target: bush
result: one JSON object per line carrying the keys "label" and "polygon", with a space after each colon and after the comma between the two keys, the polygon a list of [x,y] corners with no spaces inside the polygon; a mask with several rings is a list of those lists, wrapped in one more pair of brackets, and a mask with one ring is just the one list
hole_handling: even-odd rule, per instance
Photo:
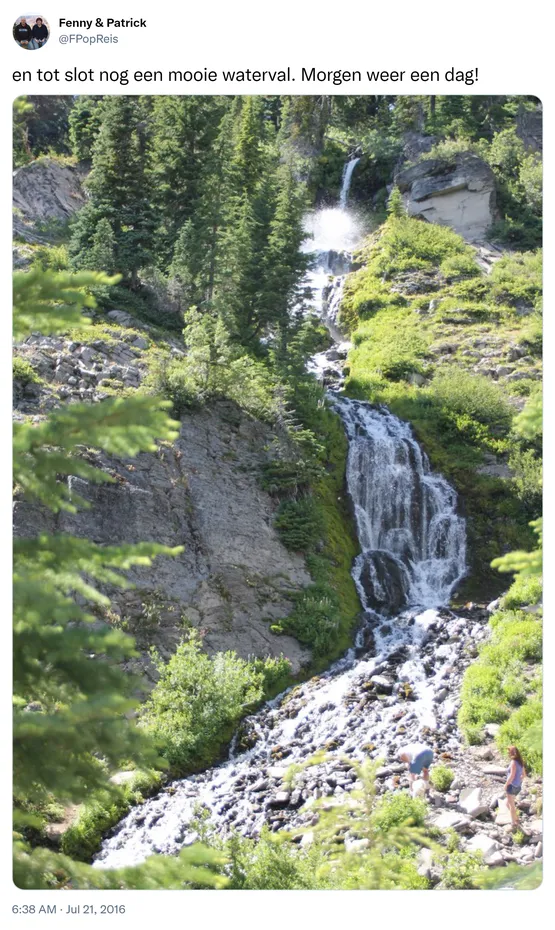
{"label": "bush", "polygon": [[441,885],[443,888],[456,890],[478,888],[477,879],[480,873],[485,871],[488,867],[484,864],[482,855],[478,853],[473,853],[457,851],[452,851],[446,861],[441,876]]}
{"label": "bush", "polygon": [[315,849],[311,849],[306,852],[300,850],[283,835],[273,836],[267,827],[264,827],[257,842],[236,835],[226,842],[224,849],[229,857],[230,863],[231,888],[247,890],[285,890],[289,889],[306,890],[329,887],[326,883],[318,880],[317,869],[322,860],[322,853]]}
{"label": "bush", "polygon": [[536,306],[542,294],[542,251],[539,249],[533,252],[513,252],[505,255],[493,265],[490,276],[491,295],[500,303],[514,304],[520,302]]}
{"label": "bush", "polygon": [[40,383],[41,379],[28,360],[16,355],[14,355],[12,359],[13,379],[18,382],[23,386],[33,383]]}
{"label": "bush", "polygon": [[503,597],[501,606],[506,609],[517,609],[526,605],[534,605],[540,602],[542,598],[542,579],[538,576],[517,576],[506,595]]}
{"label": "bush", "polygon": [[[263,698],[264,690],[264,675],[261,670],[230,651],[209,656],[202,652],[201,642],[194,630],[187,639],[183,640],[167,663],[153,649],[153,658],[160,678],[144,708],[140,725],[158,739],[161,752],[175,771],[182,772],[207,766],[216,761],[224,745],[231,737],[233,729],[243,715]],[[271,666],[277,661],[268,659]]]}
{"label": "bush", "polygon": [[455,777],[455,773],[451,769],[444,765],[440,764],[432,768],[430,774],[430,780],[433,786],[437,790],[444,792],[448,791]]}
{"label": "bush", "polygon": [[423,827],[428,811],[427,803],[422,798],[412,798],[407,792],[388,792],[380,798],[372,815],[372,824],[378,832],[386,834],[394,828],[407,824],[416,827]]}
{"label": "bush", "polygon": [[499,387],[484,376],[461,370],[453,370],[437,375],[429,389],[430,395],[434,401],[447,410],[452,411],[468,416],[486,425],[505,431],[509,429],[512,417],[512,410]]}
{"label": "bush", "polygon": [[50,270],[55,271],[64,271],[68,270],[69,264],[67,246],[63,245],[51,245],[53,246],[40,245],[35,250],[33,255],[32,268],[44,271]]}
{"label": "bush", "polygon": [[482,276],[482,271],[471,254],[466,252],[449,255],[440,263],[440,271],[448,281],[453,281],[463,278],[474,278]]}
{"label": "bush", "polygon": [[306,552],[313,548],[322,534],[324,529],[322,516],[313,497],[306,497],[296,501],[283,501],[279,508],[275,520],[275,525],[285,546],[293,551]]}
{"label": "bush", "polygon": [[274,633],[288,633],[294,636],[302,643],[311,647],[317,656],[327,653],[332,647],[336,640],[340,625],[341,615],[337,595],[332,587],[323,583],[311,585],[295,596],[295,605],[291,613],[277,624],[273,624],[271,628]]}
{"label": "bush", "polygon": [[528,745],[528,735],[530,730],[541,723],[543,715],[542,703],[540,698],[533,698],[514,711],[508,720],[503,723],[496,737],[497,747],[505,753],[509,745],[515,745],[520,748],[528,771],[542,772],[542,752],[541,741],[538,746]]}

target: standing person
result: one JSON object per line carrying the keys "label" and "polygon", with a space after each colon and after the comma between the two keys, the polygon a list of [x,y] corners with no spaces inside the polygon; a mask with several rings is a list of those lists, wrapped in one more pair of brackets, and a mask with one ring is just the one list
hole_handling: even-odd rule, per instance
{"label": "standing person", "polygon": [[32,35],[33,39],[36,43],[36,47],[39,48],[44,45],[48,37],[48,30],[41,17],[37,17],[36,21],[32,28]]}
{"label": "standing person", "polygon": [[20,22],[15,24],[13,32],[14,37],[21,47],[27,48],[32,39],[32,28],[28,25],[25,17],[21,17]]}
{"label": "standing person", "polygon": [[408,764],[409,768],[409,778],[412,788],[412,784],[420,774],[426,785],[426,789],[429,790],[429,768],[432,763],[434,754],[432,749],[424,743],[414,743],[406,746],[400,750],[399,755],[400,760]]}
{"label": "standing person", "polygon": [[522,757],[516,746],[508,746],[508,752],[510,763],[507,772],[507,778],[505,786],[506,796],[507,802],[511,816],[512,826],[515,827],[519,825],[519,815],[516,806],[515,799],[521,790],[522,780],[526,773]]}

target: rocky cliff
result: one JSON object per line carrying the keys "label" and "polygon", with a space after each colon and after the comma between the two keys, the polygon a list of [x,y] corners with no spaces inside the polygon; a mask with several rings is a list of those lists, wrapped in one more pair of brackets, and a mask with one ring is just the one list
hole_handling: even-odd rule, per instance
{"label": "rocky cliff", "polygon": [[[271,634],[269,624],[290,612],[292,593],[311,581],[302,559],[284,549],[272,525],[273,505],[270,496],[260,489],[257,477],[265,457],[264,448],[273,439],[269,430],[225,401],[210,409],[183,417],[179,438],[171,448],[160,447],[156,454],[143,454],[131,462],[94,457],[94,461],[111,474],[116,483],[98,486],[70,477],[70,486],[91,505],[89,510],[54,516],[20,500],[15,506],[15,527],[17,535],[31,536],[40,531],[84,536],[99,544],[135,543],[146,540],[171,546],[182,545],[185,551],[175,559],[159,558],[150,569],[137,569],[129,575],[136,587],[130,591],[114,593],[110,615],[99,619],[125,628],[136,635],[140,648],[155,644],[164,657],[170,655],[189,627],[203,630],[205,646],[209,652],[234,649],[243,657],[285,654],[296,672],[311,655],[294,638]],[[146,655],[140,662],[148,671],[150,664]]]}
{"label": "rocky cliff", "polygon": [[44,228],[56,224],[64,224],[78,210],[84,205],[86,198],[82,184],[84,175],[81,169],[72,165],[65,165],[44,156],[14,172],[13,185],[14,236],[29,242],[39,242],[48,240],[48,230]]}
{"label": "rocky cliff", "polygon": [[397,173],[395,180],[404,197],[409,215],[421,218],[433,223],[449,226],[470,241],[481,240],[495,219],[495,178],[492,170],[481,158],[469,152],[455,154],[450,160],[435,158],[424,158],[412,166],[404,168]]}

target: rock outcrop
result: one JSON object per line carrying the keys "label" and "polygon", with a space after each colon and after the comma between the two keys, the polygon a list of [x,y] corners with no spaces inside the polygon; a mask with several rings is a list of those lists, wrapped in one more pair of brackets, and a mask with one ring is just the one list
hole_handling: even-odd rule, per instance
{"label": "rock outcrop", "polygon": [[495,182],[492,170],[482,159],[471,153],[464,152],[455,155],[448,161],[438,158],[426,158],[409,167],[401,170],[394,180],[403,194],[408,213],[433,223],[449,226],[469,240],[482,240],[495,218]]}
{"label": "rock outcrop", "polygon": [[42,228],[45,223],[64,223],[85,204],[86,198],[82,185],[83,174],[77,167],[60,163],[48,157],[44,157],[18,169],[14,174],[13,183],[14,237],[31,242],[48,241],[48,233]]}
{"label": "rock outcrop", "polygon": [[150,569],[136,569],[128,575],[136,586],[132,591],[113,591],[110,616],[99,618],[99,622],[111,622],[132,632],[144,654],[139,663],[151,675],[148,647],[154,643],[164,656],[169,656],[190,627],[202,630],[207,652],[234,649],[241,657],[285,654],[296,672],[311,656],[293,637],[272,634],[270,624],[290,613],[293,593],[311,581],[301,557],[286,551],[273,527],[274,502],[259,484],[260,469],[266,458],[265,449],[274,437],[270,428],[245,415],[232,403],[222,402],[183,417],[180,436],[172,447],[161,446],[157,453],[145,453],[127,462],[88,452],[91,461],[108,471],[116,481],[110,485],[93,485],[76,478],[69,479],[72,490],[91,504],[89,510],[54,515],[21,500],[15,503],[15,534],[34,537],[38,532],[67,533],[88,538],[101,545],[153,541],[171,546],[184,545],[184,552],[176,558],[158,558]]}

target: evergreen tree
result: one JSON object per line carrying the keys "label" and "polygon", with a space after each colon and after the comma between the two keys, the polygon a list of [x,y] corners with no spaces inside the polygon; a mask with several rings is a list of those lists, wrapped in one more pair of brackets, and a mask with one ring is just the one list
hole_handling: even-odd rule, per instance
{"label": "evergreen tree", "polygon": [[152,110],[152,141],[150,149],[149,181],[152,187],[154,204],[157,210],[157,262],[160,267],[167,267],[171,259],[173,244],[186,223],[197,225],[194,221],[207,177],[218,168],[215,146],[222,116],[229,104],[226,97],[189,96],[167,96],[155,98]]}
{"label": "evergreen tree", "polygon": [[[81,161],[89,160],[92,156],[93,146],[101,126],[102,118],[101,106],[103,98],[99,96],[82,95],[77,98],[69,114],[69,139],[72,153]],[[96,267],[103,267],[101,264]]]}
{"label": "evergreen tree", "polygon": [[112,96],[103,101],[101,128],[93,147],[92,169],[87,184],[90,194],[90,200],[77,216],[69,251],[75,268],[89,268],[89,252],[92,246],[99,221],[105,219],[109,221],[114,235],[114,257],[116,269],[133,288],[138,287],[138,271],[151,261],[154,220],[146,171],[145,141],[141,107],[136,98],[125,96]]}
{"label": "evergreen tree", "polygon": [[279,335],[278,340],[281,352],[286,351],[291,325],[291,313],[293,308],[301,302],[301,284],[308,267],[309,257],[300,250],[305,236],[302,220],[306,207],[305,191],[296,181],[290,167],[283,165],[278,172],[278,188],[275,212],[270,225],[270,233],[265,258],[265,277],[263,299],[259,315],[260,326],[271,326]]}
{"label": "evergreen tree", "polygon": [[402,217],[406,215],[406,210],[403,198],[399,188],[396,184],[392,189],[387,204],[387,211],[389,215],[398,218]]}

